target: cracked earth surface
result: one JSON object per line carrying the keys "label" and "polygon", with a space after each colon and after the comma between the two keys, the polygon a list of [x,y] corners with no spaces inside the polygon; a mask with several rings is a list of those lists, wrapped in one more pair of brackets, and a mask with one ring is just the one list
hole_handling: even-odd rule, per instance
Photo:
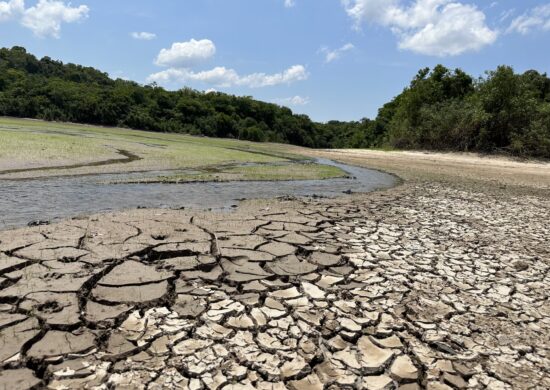
{"label": "cracked earth surface", "polygon": [[50,388],[129,389],[405,389],[550,389],[549,223],[550,199],[532,196],[497,196],[433,184],[408,184],[394,190],[333,200],[313,199],[249,203],[229,215],[168,210],[138,210],[70,220],[58,224],[0,232],[0,389]]}

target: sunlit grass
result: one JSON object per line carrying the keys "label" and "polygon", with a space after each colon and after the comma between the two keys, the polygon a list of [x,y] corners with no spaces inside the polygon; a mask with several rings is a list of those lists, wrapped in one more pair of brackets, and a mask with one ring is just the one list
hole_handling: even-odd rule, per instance
{"label": "sunlit grass", "polygon": [[[53,167],[51,174],[55,174],[55,166],[78,164],[120,158],[116,150],[126,150],[142,158],[127,165],[123,169],[132,170],[165,169],[181,169],[213,165],[248,162],[261,163],[271,163],[307,158],[286,152],[285,145],[255,143],[243,141],[190,136],[181,134],[148,132],[124,129],[10,118],[0,118],[0,170],[19,169],[34,167]],[[101,167],[101,172],[113,170],[114,166]]]}
{"label": "sunlit grass", "polygon": [[36,162],[53,163],[57,161],[84,161],[96,159],[109,158],[116,156],[116,150],[107,148],[101,145],[96,142],[58,134],[37,134],[29,132],[11,131],[4,130],[0,128],[0,161],[4,160],[19,161],[23,162],[28,161]]}
{"label": "sunlit grass", "polygon": [[149,178],[136,179],[124,181],[118,183],[178,183],[201,182],[242,181],[270,181],[293,180],[321,180],[341,177],[345,177],[346,173],[340,169],[332,166],[309,163],[291,163],[287,164],[279,165],[270,164],[247,166],[215,167],[199,170],[195,172],[170,175],[165,175]]}

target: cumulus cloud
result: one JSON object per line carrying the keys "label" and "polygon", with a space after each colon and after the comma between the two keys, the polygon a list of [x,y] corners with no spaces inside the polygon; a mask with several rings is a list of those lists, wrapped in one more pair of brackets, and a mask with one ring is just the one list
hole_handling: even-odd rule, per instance
{"label": "cumulus cloud", "polygon": [[550,31],[550,4],[546,4],[532,9],[512,20],[507,32],[517,32],[524,35],[530,33],[531,31],[539,29],[545,31]]}
{"label": "cumulus cloud", "polygon": [[173,43],[171,47],[167,49],[162,49],[155,60],[156,65],[170,67],[188,67],[193,66],[214,56],[217,49],[211,40],[205,39],[199,40],[191,39],[190,41]]}
{"label": "cumulus cloud", "polygon": [[169,68],[152,74],[147,78],[147,82],[154,82],[166,86],[191,83],[200,83],[215,87],[241,87],[258,88],[290,83],[307,79],[308,73],[304,65],[295,65],[281,72],[270,74],[260,72],[243,75],[239,74],[236,70],[222,66],[218,66],[212,69],[199,71],[195,70],[195,65],[213,57],[217,51],[213,41],[206,39],[198,40],[192,39],[185,42],[177,42],[167,49],[162,49],[155,60],[155,64]]}
{"label": "cumulus cloud", "polygon": [[338,59],[346,52],[351,50],[355,48],[354,44],[348,43],[341,47],[334,50],[331,50],[327,48],[326,47],[321,49],[321,52],[324,53],[325,57],[325,62],[328,63],[332,62]]}
{"label": "cumulus cloud", "polygon": [[12,0],[8,1],[0,1],[0,22],[11,20],[19,20],[20,24],[29,29],[38,37],[48,37],[59,38],[61,30],[62,23],[72,23],[80,21],[84,19],[88,16],[89,10],[88,6],[84,5],[73,7],[70,3],[66,4],[64,1],[54,0],[40,0],[32,7],[26,8],[24,0]]}
{"label": "cumulus cloud", "polygon": [[389,10],[396,8],[399,4],[399,0],[342,0],[342,3],[347,13],[355,22],[357,27],[363,22],[372,22],[374,21],[385,25],[388,21]]}
{"label": "cumulus cloud", "polygon": [[129,35],[133,36],[131,37],[138,40],[152,40],[156,38],[156,34],[148,32],[133,32]]}
{"label": "cumulus cloud", "polygon": [[254,73],[246,75],[239,75],[237,71],[223,67],[216,67],[210,70],[196,72],[188,68],[172,68],[150,75],[147,80],[149,82],[154,82],[165,85],[174,83],[183,84],[191,82],[199,82],[218,87],[231,87],[236,86],[253,88],[257,88],[285,84],[289,84],[298,81],[304,80],[308,78],[308,73],[305,67],[301,65],[295,65],[279,73],[270,74],[262,73]]}
{"label": "cumulus cloud", "polygon": [[21,22],[22,25],[30,29],[36,36],[43,37],[50,37],[59,38],[62,23],[73,23],[84,19],[88,16],[89,8],[85,5],[74,7],[61,1],[43,0],[39,0],[36,5],[25,10]]}
{"label": "cumulus cloud", "polygon": [[12,0],[10,1],[0,1],[0,22],[1,22],[17,17],[23,13],[25,8],[24,4],[24,0]]}
{"label": "cumulus cloud", "polygon": [[295,0],[285,0],[284,2],[284,6],[288,8],[296,6],[295,5]]}
{"label": "cumulus cloud", "polygon": [[303,97],[298,95],[297,96],[275,99],[274,102],[281,105],[296,106],[303,106],[309,104],[311,98],[307,97]]}
{"label": "cumulus cloud", "polygon": [[422,54],[438,56],[454,56],[470,51],[476,51],[495,42],[498,36],[496,31],[487,26],[485,14],[474,5],[466,4],[451,0],[414,0],[410,6],[404,6],[401,0],[341,0],[347,14],[355,21],[355,26],[359,27],[362,23],[373,23],[388,27],[397,36],[399,48]]}

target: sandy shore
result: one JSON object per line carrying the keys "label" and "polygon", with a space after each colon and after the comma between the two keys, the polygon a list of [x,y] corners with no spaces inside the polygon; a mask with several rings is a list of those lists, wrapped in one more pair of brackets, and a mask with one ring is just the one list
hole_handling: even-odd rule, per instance
{"label": "sandy shore", "polygon": [[139,210],[74,219],[54,225],[0,232],[0,388],[27,388],[44,385],[50,388],[114,388],[299,389],[465,389],[549,389],[550,341],[549,269],[550,206],[548,165],[476,157],[372,152],[318,151],[313,154],[377,168],[400,175],[405,183],[392,190],[334,198],[245,202],[232,214],[196,213],[172,210]]}
{"label": "sandy shore", "polygon": [[310,155],[338,160],[351,164],[379,169],[396,174],[406,180],[419,180],[441,182],[456,184],[463,183],[471,185],[477,183],[482,186],[503,186],[524,187],[525,189],[542,190],[541,194],[550,189],[550,162],[528,161],[522,161],[503,157],[489,156],[467,153],[445,153],[394,151],[389,152],[370,150],[317,150],[309,151]]}

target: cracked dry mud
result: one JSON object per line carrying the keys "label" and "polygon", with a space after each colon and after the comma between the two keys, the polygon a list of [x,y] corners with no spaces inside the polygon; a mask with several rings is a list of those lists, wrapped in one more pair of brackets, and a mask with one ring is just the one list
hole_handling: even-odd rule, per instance
{"label": "cracked dry mud", "polygon": [[390,191],[333,200],[295,200],[249,203],[233,214],[192,213],[168,210],[141,210],[69,220],[60,224],[0,232],[0,389],[50,388],[141,389],[352,389],[541,389],[550,388],[550,336],[548,220],[550,200],[538,197],[497,196],[430,184],[408,184]]}

